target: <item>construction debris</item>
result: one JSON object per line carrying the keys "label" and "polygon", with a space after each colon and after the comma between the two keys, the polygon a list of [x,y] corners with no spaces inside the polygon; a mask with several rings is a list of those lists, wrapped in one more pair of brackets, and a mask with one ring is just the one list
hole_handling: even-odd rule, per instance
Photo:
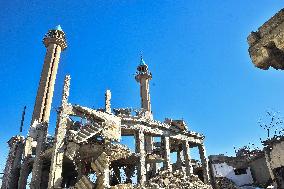
{"label": "construction debris", "polygon": [[186,172],[182,170],[178,170],[174,172],[168,171],[170,170],[164,170],[166,171],[162,171],[155,177],[151,178],[146,186],[149,189],[172,189],[176,188],[185,189],[210,189],[213,188],[209,185],[205,184],[195,175],[186,176]]}
{"label": "construction debris", "polygon": [[240,189],[233,181],[225,177],[218,177],[217,179],[216,177],[215,185],[215,189]]}

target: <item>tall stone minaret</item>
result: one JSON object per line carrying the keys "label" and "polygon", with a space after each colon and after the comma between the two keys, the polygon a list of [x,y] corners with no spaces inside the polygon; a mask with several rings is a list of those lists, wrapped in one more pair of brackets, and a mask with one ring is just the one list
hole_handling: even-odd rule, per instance
{"label": "tall stone minaret", "polygon": [[48,31],[43,40],[43,42],[47,50],[44,62],[39,85],[36,98],[33,114],[31,122],[32,124],[36,120],[40,122],[47,122],[49,121],[51,105],[53,96],[55,82],[60,56],[61,51],[65,50],[67,46],[65,37],[65,33],[64,33],[59,25],[54,29]]}
{"label": "tall stone minaret", "polygon": [[[41,161],[40,154],[44,146],[45,139],[47,131],[48,122],[49,122],[51,106],[53,95],[56,76],[61,52],[66,49],[67,45],[65,35],[60,26],[57,27],[48,31],[43,40],[43,42],[47,50],[46,53],[42,70],[38,89],[33,112],[29,133],[25,141],[24,154],[20,173],[20,177],[18,183],[18,189],[25,189],[27,184],[27,180],[29,175],[29,164],[31,155],[36,155],[34,160],[33,167],[33,175],[31,186],[32,189],[37,188],[34,185],[35,180],[39,177],[40,179],[40,171]],[[37,173],[38,177],[34,176]]]}
{"label": "tall stone minaret", "polygon": [[151,113],[150,93],[149,88],[149,82],[152,78],[152,74],[151,73],[148,69],[148,67],[144,60],[143,61],[143,57],[141,55],[140,63],[137,68],[137,71],[135,77],[136,81],[140,83],[140,90],[141,104],[141,108],[146,111],[150,113]]}
{"label": "tall stone minaret", "polygon": [[48,31],[43,40],[43,42],[47,50],[46,53],[42,70],[38,89],[33,112],[29,134],[29,136],[26,142],[25,151],[25,156],[31,153],[31,144],[27,143],[34,141],[34,137],[32,136],[35,131],[36,124],[37,122],[42,123],[44,122],[47,123],[49,122],[51,106],[53,95],[56,76],[61,52],[66,49],[67,45],[65,35],[59,24],[55,29],[52,29]]}

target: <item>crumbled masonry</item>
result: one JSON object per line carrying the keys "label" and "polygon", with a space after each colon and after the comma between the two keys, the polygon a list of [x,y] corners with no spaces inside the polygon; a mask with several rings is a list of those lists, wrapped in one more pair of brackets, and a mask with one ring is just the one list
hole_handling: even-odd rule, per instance
{"label": "crumbled masonry", "polygon": [[146,185],[146,188],[151,189],[170,189],[175,188],[194,189],[211,189],[213,188],[209,185],[205,184],[198,178],[198,176],[191,174],[193,175],[188,176],[187,177],[186,172],[181,169],[182,170],[177,170],[173,172],[168,170],[160,172],[159,176],[154,177],[149,180],[149,184]]}
{"label": "crumbled masonry", "polygon": [[225,177],[220,177],[216,179],[215,189],[225,189],[223,188],[230,189],[240,189],[234,182],[229,179]]}
{"label": "crumbled masonry", "polygon": [[284,51],[284,9],[282,9],[270,19],[265,23],[255,32],[251,32],[247,39],[249,46],[249,53],[253,63],[257,67],[266,70],[270,67],[283,70],[284,68],[284,61],[283,63],[284,54],[283,49]]}
{"label": "crumbled masonry", "polygon": [[[192,188],[205,189],[210,188],[210,176],[203,135],[188,130],[188,126],[185,121],[167,118],[164,122],[154,120],[151,108],[149,83],[152,78],[152,74],[142,57],[134,79],[140,84],[141,108],[136,109],[128,108],[116,108],[112,110],[111,97],[111,91],[107,90],[105,94],[105,106],[99,109],[95,109],[75,104],[69,102],[71,76],[66,76],[64,81],[61,104],[57,111],[57,117],[55,135],[51,136],[47,134],[49,123],[50,112],[60,55],[67,47],[66,36],[60,26],[47,32],[45,36],[43,42],[47,50],[45,57],[28,136],[24,137],[19,135],[12,137],[8,143],[10,149],[4,173],[1,189],[25,189],[28,185],[32,189],[48,189],[71,188],[75,189],[136,188]],[[194,164],[189,150],[195,146],[199,151],[201,164]],[[132,137],[135,149],[131,150],[128,146],[122,145],[120,140],[124,137]],[[174,151],[177,155],[177,162],[172,164],[171,155]],[[198,167],[198,176],[193,175],[196,167]]]}

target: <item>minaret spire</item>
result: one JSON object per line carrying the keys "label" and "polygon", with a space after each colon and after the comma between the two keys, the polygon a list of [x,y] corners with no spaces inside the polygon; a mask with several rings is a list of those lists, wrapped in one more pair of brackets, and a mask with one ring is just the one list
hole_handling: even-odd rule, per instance
{"label": "minaret spire", "polygon": [[36,98],[33,112],[32,116],[31,125],[28,138],[26,143],[25,150],[25,156],[31,153],[31,148],[32,148],[30,143],[34,140],[36,140],[36,137],[30,135],[33,133],[35,122],[43,123],[44,122],[48,123],[49,121],[51,106],[53,96],[54,88],[58,67],[61,52],[65,50],[67,46],[65,34],[59,24],[55,29],[52,29],[47,32],[44,37],[43,42],[46,48],[46,53],[42,70]]}
{"label": "minaret spire", "polygon": [[152,78],[152,74],[151,73],[148,69],[148,65],[144,61],[142,53],[141,52],[140,61],[140,62],[137,68],[137,71],[135,77],[136,81],[140,83],[140,91],[141,103],[141,107],[142,109],[151,113],[150,93],[149,88],[149,82]]}

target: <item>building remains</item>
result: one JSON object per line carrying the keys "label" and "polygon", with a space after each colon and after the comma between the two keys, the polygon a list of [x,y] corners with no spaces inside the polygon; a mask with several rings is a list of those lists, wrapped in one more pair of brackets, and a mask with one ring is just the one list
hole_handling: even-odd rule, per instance
{"label": "building remains", "polygon": [[[155,120],[151,110],[149,83],[152,78],[152,74],[141,56],[135,77],[140,86],[141,108],[137,110],[126,108],[116,108],[112,110],[111,99],[111,92],[107,90],[105,96],[105,107],[101,109],[95,109],[73,104],[69,102],[71,76],[65,76],[62,94],[61,105],[58,110],[55,135],[50,137],[47,133],[55,82],[61,53],[68,47],[64,31],[59,27],[48,31],[43,40],[45,46],[47,50],[43,66],[31,121],[28,136],[15,135],[8,142],[10,150],[7,159],[1,189],[26,189],[28,185],[32,189],[41,189],[76,188],[80,189],[127,188],[211,188],[210,183],[209,169],[204,142],[204,135],[188,130],[187,124],[182,120],[167,119],[163,122]],[[189,150],[196,146],[199,150],[201,163],[199,177],[193,175],[193,165]],[[121,144],[121,138],[126,136],[133,137],[135,145],[135,153],[129,147]],[[171,163],[171,155],[174,151],[177,155],[177,163]],[[32,177],[29,184],[28,177]]]}
{"label": "building remains", "polygon": [[280,188],[284,188],[284,136],[276,136],[263,142],[264,146],[265,146],[264,150],[268,168],[270,176],[274,183],[274,185],[277,185],[279,189]]}
{"label": "building remains", "polygon": [[258,31],[251,32],[247,39],[249,46],[249,53],[252,61],[255,66],[262,69],[266,70],[270,67],[283,70],[284,68],[284,61],[283,63],[284,54],[283,49],[284,51],[284,8],[276,14],[261,26],[259,27]]}
{"label": "building remains", "polygon": [[234,188],[249,187],[247,186],[253,187],[257,187],[266,188],[272,184],[272,180],[270,176],[269,169],[267,165],[265,154],[263,150],[250,150],[242,148],[237,152],[235,157],[222,155],[209,155],[209,164],[211,172],[212,178],[212,183],[216,189],[227,188],[229,189]]}

